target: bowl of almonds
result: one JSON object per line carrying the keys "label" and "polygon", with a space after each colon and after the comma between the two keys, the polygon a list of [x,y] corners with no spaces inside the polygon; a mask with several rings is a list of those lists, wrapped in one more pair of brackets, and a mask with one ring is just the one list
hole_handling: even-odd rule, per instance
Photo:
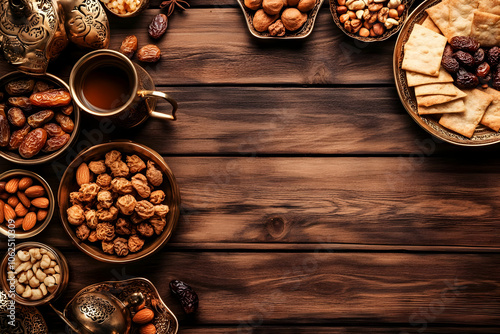
{"label": "bowl of almonds", "polygon": [[25,170],[15,169],[6,172],[0,175],[0,233],[6,236],[8,236],[15,232],[15,237],[19,239],[30,238],[40,233],[49,223],[53,215],[55,208],[55,201],[53,193],[47,182],[40,176],[33,172]]}
{"label": "bowl of almonds", "polygon": [[33,76],[17,71],[5,75],[0,78],[0,156],[11,162],[30,165],[44,163],[58,158],[77,138],[80,121],[80,115],[78,107],[73,101],[70,94],[68,85],[62,80],[54,75],[48,74],[37,76]]}

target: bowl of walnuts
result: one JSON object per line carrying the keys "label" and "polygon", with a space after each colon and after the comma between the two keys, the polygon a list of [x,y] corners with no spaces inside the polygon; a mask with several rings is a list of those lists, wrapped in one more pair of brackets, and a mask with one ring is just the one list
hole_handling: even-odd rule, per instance
{"label": "bowl of walnuts", "polygon": [[144,145],[132,142],[111,142],[94,146],[80,153],[70,164],[62,177],[58,193],[58,201],[61,219],[64,228],[76,246],[86,254],[100,261],[114,263],[126,263],[141,259],[159,250],[171,237],[180,213],[180,192],[175,178],[169,167],[158,153]]}

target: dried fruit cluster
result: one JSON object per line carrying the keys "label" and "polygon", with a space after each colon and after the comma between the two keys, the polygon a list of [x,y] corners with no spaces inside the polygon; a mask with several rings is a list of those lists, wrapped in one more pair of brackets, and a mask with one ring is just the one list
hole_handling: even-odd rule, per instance
{"label": "dried fruit cluster", "polygon": [[15,290],[18,295],[24,298],[32,300],[40,300],[48,294],[56,291],[61,281],[61,272],[59,264],[55,255],[50,251],[44,248],[30,248],[20,250],[15,254],[13,264],[8,266],[7,277],[15,280]]}
{"label": "dried fruit cluster", "polygon": [[[130,35],[126,36],[121,45],[119,51],[131,59],[134,55],[137,50],[137,56],[139,61],[144,62],[151,62],[151,63],[159,61],[161,57],[161,50],[157,46],[153,44],[149,44],[144,46],[138,51],[138,41],[136,35]],[[163,15],[162,13],[158,15]]]}
{"label": "dried fruit cluster", "polygon": [[64,89],[56,88],[50,83],[44,81],[27,78],[8,82],[4,88],[6,94],[0,93],[0,146],[12,151],[17,150],[22,157],[28,159],[33,157],[41,152],[50,153],[58,150],[67,144],[74,129],[74,123],[70,116],[73,111],[70,93]]}
{"label": "dried fruit cluster", "polygon": [[166,217],[170,207],[164,204],[166,195],[161,189],[154,189],[163,183],[163,174],[152,161],[145,162],[137,155],[127,156],[125,163],[120,152],[114,150],[107,153],[104,160],[93,161],[81,164],[76,171],[76,182],[80,186],[79,191],[69,193],[72,206],[67,209],[67,216],[68,222],[76,227],[76,235],[79,239],[93,243],[100,242],[102,249],[105,253],[125,257],[131,252],[135,253],[142,249],[147,239],[162,233],[166,223]]}
{"label": "dried fruit cluster", "polygon": [[484,88],[488,88],[490,81],[493,88],[500,91],[500,47],[496,46],[489,49],[481,48],[479,43],[473,37],[459,36],[454,36],[445,48],[442,60],[442,65],[454,78],[456,86],[462,89],[471,89],[476,88],[480,83]]}
{"label": "dried fruit cluster", "polygon": [[29,231],[35,226],[37,222],[43,222],[47,218],[50,202],[46,196],[46,190],[42,185],[35,183],[32,178],[20,176],[11,178],[4,181],[0,181],[0,224],[12,220],[15,222],[15,228],[21,228],[25,231]]}

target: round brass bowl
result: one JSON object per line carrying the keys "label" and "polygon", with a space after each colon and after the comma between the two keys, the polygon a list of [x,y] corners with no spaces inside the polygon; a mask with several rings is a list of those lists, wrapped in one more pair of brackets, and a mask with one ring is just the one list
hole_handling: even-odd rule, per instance
{"label": "round brass bowl", "polygon": [[67,261],[61,252],[54,248],[42,243],[36,242],[25,242],[15,246],[16,253],[21,250],[28,250],[32,248],[43,248],[50,252],[55,256],[57,264],[59,265],[61,273],[61,281],[58,287],[53,293],[49,293],[43,298],[39,300],[30,300],[18,295],[15,291],[10,290],[9,282],[7,280],[7,276],[9,261],[11,251],[9,248],[0,265],[0,277],[3,290],[10,298],[13,294],[15,302],[25,306],[39,306],[47,303],[59,297],[65,289],[69,280],[69,270]]}
{"label": "round brass bowl", "polygon": [[[97,145],[82,152],[72,161],[66,170],[61,180],[58,193],[58,201],[61,219],[64,229],[78,248],[86,254],[99,261],[111,263],[126,263],[142,259],[154,253],[166,244],[172,234],[179,217],[180,211],[180,194],[178,186],[174,176],[168,165],[158,153],[146,146],[132,142],[120,142],[118,141]],[[131,155],[135,154],[144,159],[153,161],[164,174],[164,181],[160,186],[155,188],[163,190],[166,195],[166,205],[168,205],[170,210],[166,217],[167,222],[162,234],[151,240],[147,240],[142,250],[136,253],[129,253],[126,257],[121,257],[104,253],[100,247],[101,243],[96,243],[98,246],[88,243],[77,238],[74,226],[68,222],[66,212],[70,205],[69,196],[70,192],[78,191],[79,187],[75,181],[75,174],[78,167],[82,162],[87,162],[104,159],[105,154],[112,150],[116,150],[120,152],[124,155]]]}
{"label": "round brass bowl", "polygon": [[[74,122],[74,129],[70,136],[68,143],[58,150],[50,153],[41,152],[32,158],[27,159],[20,156],[18,151],[9,151],[3,148],[0,149],[0,156],[9,161],[14,163],[26,165],[40,164],[52,161],[60,157],[76,140],[80,129],[80,110],[74,101],[72,101],[73,107],[73,112],[71,117]],[[41,80],[49,82],[53,84],[57,87],[64,88],[69,92],[70,90],[68,85],[61,79],[51,74],[37,75],[29,75],[19,71],[15,71],[7,74],[0,78],[0,87],[4,87],[5,84],[11,81],[28,77],[30,77],[36,80]]]}
{"label": "round brass bowl", "polygon": [[398,21],[399,22],[398,26],[397,26],[385,31],[381,36],[371,37],[362,37],[355,33],[349,32],[345,29],[343,25],[340,21],[337,11],[337,0],[330,0],[330,9],[334,22],[338,26],[340,30],[350,37],[364,42],[374,42],[383,41],[393,36],[400,30],[408,15],[410,8],[415,0],[402,0],[402,3],[405,4],[405,9]]}
{"label": "round brass bowl", "polygon": [[[15,177],[22,177],[27,176],[33,178],[35,182],[43,186],[46,192],[46,196],[49,200],[49,204],[48,213],[46,219],[42,222],[37,222],[34,228],[28,231],[24,231],[20,228],[15,230],[15,235],[16,239],[24,239],[32,237],[38,234],[43,230],[44,230],[49,223],[53,215],[55,208],[56,203],[54,195],[52,190],[48,183],[40,176],[37,174],[28,170],[14,169],[0,174],[0,181],[1,181]],[[8,224],[6,223],[0,225],[0,233],[6,236],[9,236],[9,231]]]}
{"label": "round brass bowl", "polygon": [[134,17],[140,14],[141,12],[149,7],[150,0],[141,0],[140,4],[136,9],[135,11],[130,13],[124,14],[120,14],[115,12],[109,8],[107,3],[103,2],[103,4],[110,13],[118,17],[123,18],[127,18]]}

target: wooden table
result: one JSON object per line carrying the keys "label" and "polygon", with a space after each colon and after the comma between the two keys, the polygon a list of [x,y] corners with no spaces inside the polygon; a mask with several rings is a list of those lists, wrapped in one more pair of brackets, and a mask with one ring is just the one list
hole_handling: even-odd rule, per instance
{"label": "wooden table", "polygon": [[[215,333],[496,333],[500,324],[500,226],[498,220],[500,205],[500,160],[497,147],[463,148],[440,142],[418,127],[401,106],[392,77],[392,55],[395,39],[375,44],[357,43],[342,34],[334,24],[326,2],[320,13],[311,37],[301,41],[262,41],[254,38],[248,33],[242,13],[234,0],[191,0],[191,9],[172,15],[166,36],[158,42],[164,55],[158,64],[146,67],[160,88],[179,100],[178,122],[172,123],[152,120],[132,131],[121,130],[101,137],[91,133],[97,122],[84,117],[83,132],[74,150],[111,139],[126,138],[142,143],[161,153],[176,175],[182,194],[182,215],[171,242],[158,254],[132,265],[111,265],[97,262],[74,248],[57,218],[35,239],[61,249],[69,260],[71,275],[68,289],[56,304],[60,309],[80,289],[95,282],[143,276],[151,280],[180,320],[182,334]],[[136,34],[141,46],[151,42],[145,28],[159,11],[157,2],[141,16],[128,20],[111,19],[112,37],[111,48],[117,49],[125,35]],[[166,285],[171,279],[181,279],[194,286],[200,297],[200,308],[195,316],[185,316]],[[71,67],[84,52],[70,47],[49,70],[67,80]],[[74,155],[69,154],[55,164],[32,168],[47,178],[54,189],[58,188],[58,176]],[[49,308],[42,308],[52,333],[63,333],[64,327]],[[1,75],[13,69],[1,61]],[[1,162],[1,171],[16,167],[10,163]],[[0,244],[2,251],[7,247],[3,238]]]}

